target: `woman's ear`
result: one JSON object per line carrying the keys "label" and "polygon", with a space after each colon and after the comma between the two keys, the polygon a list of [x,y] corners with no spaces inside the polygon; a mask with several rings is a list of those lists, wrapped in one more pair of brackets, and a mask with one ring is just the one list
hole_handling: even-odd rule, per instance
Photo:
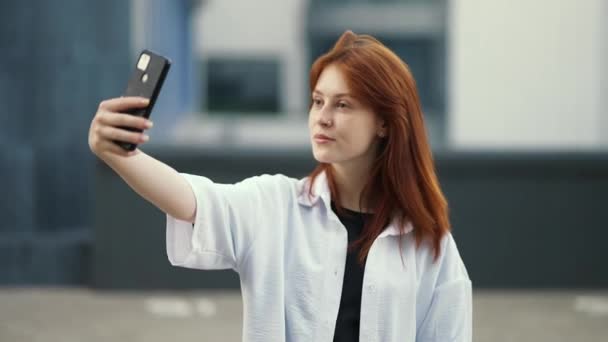
{"label": "woman's ear", "polygon": [[381,137],[385,137],[387,134],[387,128],[386,121],[383,119],[381,119],[378,125],[377,131],[377,135]]}

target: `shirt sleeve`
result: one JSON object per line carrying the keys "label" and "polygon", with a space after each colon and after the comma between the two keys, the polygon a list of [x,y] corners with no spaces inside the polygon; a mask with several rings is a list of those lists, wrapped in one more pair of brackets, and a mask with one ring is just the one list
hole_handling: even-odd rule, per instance
{"label": "shirt sleeve", "polygon": [[416,342],[437,342],[442,341],[468,342],[472,341],[472,284],[464,265],[459,254],[452,236],[448,234],[446,238],[446,243],[436,285],[433,292],[431,302],[417,335]]}
{"label": "shirt sleeve", "polygon": [[277,193],[269,190],[269,185],[275,180],[275,176],[265,175],[252,177],[235,184],[223,184],[215,183],[205,177],[186,174],[182,174],[192,188],[196,199],[196,214],[194,224],[177,219],[167,214],[166,234],[167,252],[169,260],[172,265],[190,268],[211,270],[218,269],[232,269],[238,272],[239,263],[246,255],[251,247],[259,226],[263,224],[263,215],[269,215],[264,209],[266,203],[274,203],[278,202]]}

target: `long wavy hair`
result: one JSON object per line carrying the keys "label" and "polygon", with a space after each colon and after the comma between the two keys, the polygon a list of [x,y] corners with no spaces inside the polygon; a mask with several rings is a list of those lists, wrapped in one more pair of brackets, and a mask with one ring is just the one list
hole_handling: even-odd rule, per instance
{"label": "long wavy hair", "polygon": [[[435,262],[440,254],[440,242],[443,236],[451,230],[448,214],[448,206],[439,184],[428,139],[415,80],[407,64],[388,48],[372,36],[355,34],[349,30],[342,34],[332,49],[314,62],[310,71],[310,92],[313,92],[320,75],[327,66],[334,65],[341,70],[354,97],[370,108],[386,122],[387,136],[383,139],[359,200],[359,207],[365,198],[373,211],[371,219],[367,221],[360,238],[349,245],[349,250],[360,248],[358,262],[363,264],[374,241],[396,215],[398,219],[400,232],[404,233],[406,221],[413,225],[417,248],[426,240],[431,242]],[[330,164],[320,162],[309,176],[311,186],[319,174],[325,171],[332,198],[337,203],[341,202]],[[336,210],[343,213],[338,204]],[[398,244],[402,246],[402,234]],[[312,196],[312,185],[308,193]]]}

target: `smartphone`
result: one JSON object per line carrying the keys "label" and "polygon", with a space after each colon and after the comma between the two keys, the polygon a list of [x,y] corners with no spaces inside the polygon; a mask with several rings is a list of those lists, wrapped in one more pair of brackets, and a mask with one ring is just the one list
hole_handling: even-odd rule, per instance
{"label": "smartphone", "polygon": [[[129,114],[149,118],[157,98],[171,65],[170,59],[146,49],[140,53],[135,66],[135,70],[132,72],[123,96],[138,96],[150,99],[147,108],[140,108],[124,111]],[[128,142],[116,141],[114,142],[127,151],[133,151],[138,145]],[[136,132],[142,132],[142,130],[128,127],[119,127],[123,129]]]}

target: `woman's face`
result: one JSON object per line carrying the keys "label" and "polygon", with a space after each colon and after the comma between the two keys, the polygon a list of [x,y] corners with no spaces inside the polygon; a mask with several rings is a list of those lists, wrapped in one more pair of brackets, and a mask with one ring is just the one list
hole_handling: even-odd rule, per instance
{"label": "woman's face", "polygon": [[[384,132],[381,121],[373,111],[365,106],[350,95],[350,90],[341,70],[336,65],[329,65],[322,71],[312,95],[312,104],[309,114],[309,127],[313,153],[316,160],[325,163],[348,163],[354,161],[372,162],[376,155],[376,147],[378,143],[378,134]],[[330,138],[329,140],[320,138],[316,135],[324,135]]]}

